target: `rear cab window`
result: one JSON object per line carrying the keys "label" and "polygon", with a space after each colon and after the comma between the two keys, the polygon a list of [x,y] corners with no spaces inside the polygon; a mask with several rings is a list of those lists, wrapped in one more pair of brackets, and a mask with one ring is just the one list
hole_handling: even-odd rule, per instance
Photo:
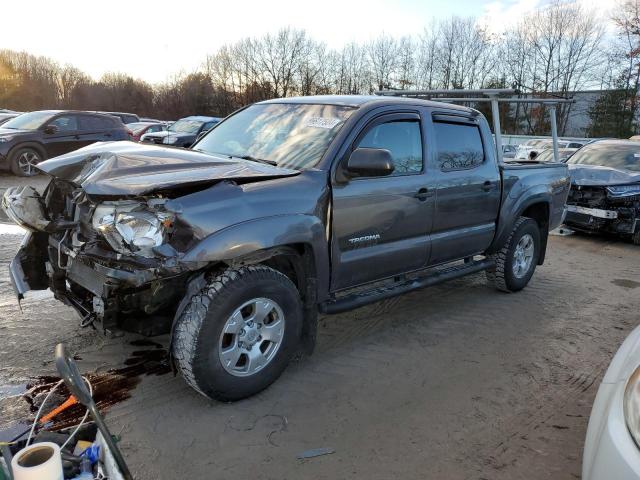
{"label": "rear cab window", "polygon": [[473,169],[483,164],[485,160],[484,148],[480,130],[478,125],[471,123],[443,122],[435,120],[433,124],[435,133],[437,160],[437,165],[440,170],[444,172]]}

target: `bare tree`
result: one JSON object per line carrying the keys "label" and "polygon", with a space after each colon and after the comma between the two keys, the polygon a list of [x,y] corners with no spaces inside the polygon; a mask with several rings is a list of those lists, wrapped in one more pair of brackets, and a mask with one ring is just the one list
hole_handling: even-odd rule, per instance
{"label": "bare tree", "polygon": [[398,42],[392,37],[383,34],[367,45],[367,52],[370,65],[374,89],[381,90],[392,87],[392,78],[398,66]]}

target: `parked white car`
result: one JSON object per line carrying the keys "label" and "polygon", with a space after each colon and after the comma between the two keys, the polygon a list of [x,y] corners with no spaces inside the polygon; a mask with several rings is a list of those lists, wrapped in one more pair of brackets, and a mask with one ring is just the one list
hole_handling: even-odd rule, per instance
{"label": "parked white car", "polygon": [[[553,148],[553,141],[550,139],[531,139],[519,145],[515,158],[521,160],[528,159],[530,152],[535,151],[539,154],[544,151]],[[576,149],[581,148],[585,142],[581,142],[564,140],[558,140],[558,148],[561,149],[569,148]]]}
{"label": "parked white car", "polygon": [[595,399],[589,422],[583,455],[582,480],[636,480],[640,479],[640,329],[638,326],[623,343],[614,357],[602,381]]}

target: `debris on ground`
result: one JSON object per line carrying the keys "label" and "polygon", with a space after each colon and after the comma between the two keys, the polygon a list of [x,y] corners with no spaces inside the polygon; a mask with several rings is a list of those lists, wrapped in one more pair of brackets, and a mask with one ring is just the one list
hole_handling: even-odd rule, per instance
{"label": "debris on ground", "polygon": [[299,459],[308,459],[316,457],[325,455],[329,455],[335,453],[335,450],[331,448],[317,448],[309,450],[303,452],[296,457]]}

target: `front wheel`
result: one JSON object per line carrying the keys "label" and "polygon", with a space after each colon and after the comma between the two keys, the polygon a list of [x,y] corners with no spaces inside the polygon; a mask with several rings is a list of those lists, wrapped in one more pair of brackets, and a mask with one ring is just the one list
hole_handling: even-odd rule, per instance
{"label": "front wheel", "polygon": [[516,222],[512,231],[500,251],[491,256],[495,261],[495,266],[487,271],[487,278],[497,289],[507,292],[514,292],[523,289],[529,282],[535,270],[540,254],[540,231],[538,225],[533,219],[526,217],[520,217]]}
{"label": "front wheel", "polygon": [[190,386],[205,396],[225,401],[239,400],[259,392],[275,381],[284,370],[298,347],[303,321],[302,304],[297,287],[283,274],[262,264],[226,270],[209,281],[207,286],[192,297],[175,325],[172,352],[181,373]]}
{"label": "front wheel", "polygon": [[26,177],[37,175],[38,171],[34,167],[43,160],[42,154],[34,148],[28,147],[23,147],[15,150],[10,157],[10,167],[13,174],[17,176]]}

